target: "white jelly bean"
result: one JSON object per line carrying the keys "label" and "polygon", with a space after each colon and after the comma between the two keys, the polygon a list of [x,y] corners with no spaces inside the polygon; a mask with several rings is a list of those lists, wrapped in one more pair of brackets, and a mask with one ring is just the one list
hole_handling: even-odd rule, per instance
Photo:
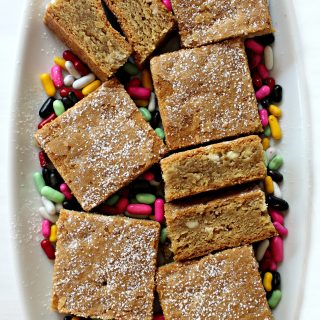
{"label": "white jelly bean", "polygon": [[152,180],[148,183],[151,185],[156,187],[160,186],[161,182],[153,180]]}
{"label": "white jelly bean", "polygon": [[72,85],[75,80],[75,78],[70,74],[66,76],[65,75],[63,82],[64,80],[64,85],[68,87],[71,86],[72,86]]}
{"label": "white jelly bean", "polygon": [[49,213],[51,215],[55,215],[56,213],[56,209],[54,203],[46,198],[47,197],[42,196],[41,198],[43,205],[45,208],[48,214]]}
{"label": "white jelly bean", "polygon": [[155,95],[154,92],[151,92],[150,99],[148,106],[148,110],[151,112],[155,111],[156,105]]}
{"label": "white jelly bean", "polygon": [[256,257],[257,261],[261,261],[263,258],[267,249],[268,249],[270,243],[268,239],[267,239],[263,241],[259,244],[259,245],[256,251]]}
{"label": "white jelly bean", "polygon": [[273,182],[274,192],[274,196],[279,197],[277,198],[282,198],[282,193],[278,184],[274,181]]}
{"label": "white jelly bean", "polygon": [[61,209],[63,209],[63,205],[60,203],[56,203],[55,205],[56,213],[58,213],[59,214]]}
{"label": "white jelly bean", "polygon": [[277,154],[277,150],[274,147],[270,147],[265,151],[266,153],[266,155],[269,163]]}
{"label": "white jelly bean", "polygon": [[95,75],[93,73],[89,73],[89,74],[78,79],[73,82],[73,88],[77,90],[81,89],[88,85],[95,80]]}
{"label": "white jelly bean", "polygon": [[76,79],[77,79],[81,78],[81,74],[76,70],[72,62],[70,61],[66,61],[65,63],[65,67],[70,74],[71,75]]}
{"label": "white jelly bean", "polygon": [[40,207],[39,210],[39,212],[43,219],[46,219],[53,223],[56,223],[57,219],[58,221],[58,216],[56,215],[50,215],[47,211],[45,207]]}
{"label": "white jelly bean", "polygon": [[264,50],[264,57],[265,65],[268,70],[272,70],[273,69],[274,61],[273,54],[273,50],[271,46],[266,46]]}

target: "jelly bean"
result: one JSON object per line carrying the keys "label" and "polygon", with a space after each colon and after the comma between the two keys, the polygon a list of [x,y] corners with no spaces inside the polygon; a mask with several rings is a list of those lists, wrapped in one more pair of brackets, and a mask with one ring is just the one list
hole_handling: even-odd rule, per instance
{"label": "jelly bean", "polygon": [[275,271],[277,269],[277,265],[272,259],[268,258],[264,258],[260,263],[260,268],[262,272],[264,272],[268,270],[271,271]]}
{"label": "jelly bean", "polygon": [[120,197],[120,195],[116,194],[113,195],[107,199],[105,203],[109,206],[113,206],[119,201]]}
{"label": "jelly bean", "polygon": [[146,88],[140,87],[131,87],[127,90],[132,99],[149,99],[151,94],[151,90]]}
{"label": "jelly bean", "polygon": [[252,39],[247,39],[245,42],[245,47],[251,51],[255,53],[260,55],[263,54],[264,50],[264,47],[254,40]]}
{"label": "jelly bean", "polygon": [[70,91],[74,92],[76,95],[79,101],[80,100],[84,98],[84,96],[80,91],[72,89],[73,88],[62,88],[59,93],[61,97],[67,97]]}
{"label": "jelly bean", "polygon": [[271,170],[278,170],[283,164],[283,157],[281,155],[278,155],[274,156],[270,162],[269,161],[268,168]]}
{"label": "jelly bean", "polygon": [[274,62],[273,51],[272,47],[268,45],[264,49],[264,57],[265,65],[268,70],[272,70],[273,68]]}
{"label": "jelly bean", "polygon": [[154,129],[158,127],[160,120],[160,112],[156,110],[157,111],[152,112],[151,115],[152,113],[152,118],[150,122],[151,127]]}
{"label": "jelly bean", "polygon": [[269,125],[271,130],[271,134],[274,139],[276,140],[280,140],[282,137],[282,133],[278,120],[274,115],[270,115],[269,118]]}
{"label": "jelly bean", "polygon": [[260,120],[263,127],[266,127],[268,124],[268,113],[266,109],[261,109],[259,112]]}
{"label": "jelly bean", "polygon": [[81,205],[78,202],[74,196],[72,199],[68,201],[64,201],[62,204],[64,209],[70,210],[81,211],[82,209]]}
{"label": "jelly bean", "polygon": [[275,271],[274,273],[273,271],[273,275],[272,284],[273,290],[279,289],[281,285],[281,276],[279,272]]}
{"label": "jelly bean", "polygon": [[44,151],[40,151],[38,154],[39,161],[40,165],[42,168],[46,166],[47,164],[47,159],[46,155]]}
{"label": "jelly bean", "polygon": [[[71,191],[66,183],[63,183],[61,184],[59,190],[60,188],[61,194],[62,192],[66,200],[70,200],[74,197],[73,196],[71,192]],[[60,203],[63,202],[62,200]]]}
{"label": "jelly bean", "polygon": [[74,103],[67,97],[63,97],[61,100],[64,106],[65,110],[66,110],[74,106]]}
{"label": "jelly bean", "polygon": [[257,54],[252,54],[249,60],[249,66],[250,70],[251,70],[257,67],[262,61],[262,56]]}
{"label": "jelly bean", "polygon": [[263,84],[262,79],[258,73],[256,72],[255,72],[252,77],[253,87],[254,85],[255,89],[257,89],[261,88]]}
{"label": "jelly bean", "polygon": [[50,175],[51,171],[47,168],[45,167],[43,168],[42,169],[42,175],[45,181],[46,185],[50,185]]}
{"label": "jelly bean", "polygon": [[265,137],[263,138],[262,139],[262,145],[264,150],[267,150],[270,146],[270,142],[269,138]]}
{"label": "jelly bean", "polygon": [[149,100],[143,99],[135,99],[134,101],[137,107],[147,107],[149,103]]}
{"label": "jelly bean", "polygon": [[75,89],[81,89],[85,87],[91,83],[95,80],[95,75],[93,73],[89,73],[89,74],[78,79],[74,81],[74,82],[72,86]]}
{"label": "jelly bean", "polygon": [[51,77],[55,87],[58,88],[62,88],[64,84],[64,81],[62,73],[62,69],[59,65],[55,65],[51,67]]}
{"label": "jelly bean", "polygon": [[42,234],[44,238],[49,238],[50,236],[51,226],[51,222],[48,220],[46,219],[42,221]]}
{"label": "jelly bean", "polygon": [[71,91],[68,93],[68,98],[71,102],[72,101],[73,104],[75,104],[79,101],[75,93]]}
{"label": "jelly bean", "polygon": [[267,197],[267,201],[268,205],[274,209],[282,211],[287,210],[288,210],[289,206],[289,204],[283,199],[278,198],[273,195],[268,195]]}
{"label": "jelly bean", "polygon": [[116,207],[116,208],[120,215],[121,214],[125,211],[128,206],[129,202],[127,198],[125,197],[121,197],[117,203],[115,207]]}
{"label": "jelly bean", "polygon": [[268,301],[269,306],[271,309],[275,309],[279,303],[282,297],[282,294],[280,290],[274,290],[272,293],[272,294]]}
{"label": "jelly bean", "polygon": [[268,109],[270,114],[278,118],[282,116],[282,112],[280,108],[276,106],[271,104]]}
{"label": "jelly bean", "polygon": [[283,181],[283,176],[280,172],[272,170],[268,168],[267,170],[267,174],[272,177],[273,181],[275,181],[279,183]]}
{"label": "jelly bean", "polygon": [[256,96],[257,100],[260,100],[266,97],[270,94],[270,88],[268,86],[264,85],[256,92]]}
{"label": "jelly bean", "polygon": [[275,85],[274,89],[273,90],[271,95],[272,101],[277,102],[277,103],[281,102],[282,98],[282,87],[279,85]]}
{"label": "jelly bean", "polygon": [[139,71],[138,67],[134,64],[128,61],[123,65],[122,69],[130,75],[133,76],[137,75],[139,72]]}
{"label": "jelly bean", "polygon": [[54,223],[58,220],[58,216],[56,215],[50,215],[47,211],[45,207],[40,207],[39,210],[39,212],[42,218],[45,219],[49,220],[50,222]]}
{"label": "jelly bean", "polygon": [[271,92],[272,92],[275,86],[275,80],[272,78],[271,77],[264,79],[264,80],[263,82],[269,87]]}
{"label": "jelly bean", "polygon": [[53,62],[57,65],[58,65],[62,68],[66,70],[65,65],[65,61],[66,63],[65,59],[61,58],[62,57],[55,56],[53,60]]}
{"label": "jelly bean", "polygon": [[140,107],[139,110],[141,114],[144,119],[145,120],[149,122],[151,119],[151,114],[148,109],[144,108],[145,107]]}
{"label": "jelly bean", "polygon": [[272,256],[273,258],[276,263],[279,263],[283,261],[283,241],[281,237],[277,236],[270,239],[270,245]]}
{"label": "jelly bean", "polygon": [[277,154],[277,150],[273,147],[268,148],[266,151],[265,150],[268,160],[269,163]]}
{"label": "jelly bean", "polygon": [[152,92],[153,88],[153,85],[151,75],[148,69],[143,69],[141,73],[141,82],[143,87],[151,90]]}
{"label": "jelly bean", "polygon": [[156,107],[156,101],[154,92],[151,92],[150,99],[148,106],[148,110],[151,112],[155,111]]}
{"label": "jelly bean", "polygon": [[[41,199],[44,207],[48,214],[53,215],[57,214],[56,213],[56,211],[54,203],[45,197],[43,196],[42,195]],[[44,188],[43,186],[42,190]]]}
{"label": "jelly bean", "polygon": [[160,223],[162,223],[163,222],[165,217],[164,216],[164,200],[160,198],[159,198],[155,200],[154,204],[155,220]]}
{"label": "jelly bean", "polygon": [[56,203],[55,205],[56,213],[58,213],[59,214],[61,210],[62,208],[63,210],[63,205],[60,203]]}
{"label": "jelly bean", "polygon": [[129,214],[136,215],[143,215],[148,216],[152,214],[152,208],[150,205],[146,204],[129,204],[126,209],[126,210]]}
{"label": "jelly bean", "polygon": [[264,98],[259,101],[263,108],[268,109],[268,108],[270,104],[271,103],[269,98],[267,97],[265,98]]}
{"label": "jelly bean", "polygon": [[282,194],[279,186],[275,181],[273,181],[274,195],[279,198],[282,198]]}
{"label": "jelly bean", "polygon": [[61,100],[55,100],[53,104],[53,108],[56,115],[57,116],[59,116],[65,112],[65,108]]}
{"label": "jelly bean", "polygon": [[273,222],[278,222],[283,225],[284,223],[284,219],[283,215],[279,212],[273,209],[269,209],[269,213],[271,217]]}
{"label": "jelly bean", "polygon": [[264,151],[263,156],[263,158],[265,166],[267,167],[268,165],[268,161],[266,153]]}
{"label": "jelly bean", "polygon": [[65,76],[63,80],[65,86],[69,87],[72,86],[72,85],[75,80],[75,78],[70,74],[69,74]]}
{"label": "jelly bean", "polygon": [[262,79],[266,79],[269,78],[269,73],[266,67],[264,66],[266,65],[260,64],[257,66],[257,70]]}
{"label": "jelly bean", "polygon": [[55,224],[51,225],[51,227],[49,241],[52,242],[56,242],[57,240],[57,228],[56,224]]}
{"label": "jelly bean", "polygon": [[164,5],[169,12],[173,10],[172,9],[171,0],[162,0],[163,5]]}
{"label": "jelly bean", "polygon": [[155,179],[155,176],[153,172],[149,171],[145,172],[142,176],[143,179],[147,181],[151,181]]}
{"label": "jelly bean", "polygon": [[41,195],[47,198],[47,199],[56,203],[61,203],[63,202],[65,198],[64,194],[56,190],[51,187],[47,186],[46,186],[41,189]]}
{"label": "jelly bean", "polygon": [[40,129],[44,126],[52,121],[57,117],[55,113],[52,113],[50,116],[42,120],[38,125],[38,129]]}
{"label": "jelly bean", "polygon": [[140,203],[149,204],[153,204],[155,202],[156,198],[153,194],[147,193],[138,193],[140,194],[136,194],[136,200]]}
{"label": "jelly bean", "polygon": [[263,285],[266,291],[268,292],[272,290],[272,280],[273,276],[272,273],[268,272],[267,271],[264,275],[263,280]]}
{"label": "jelly bean", "polygon": [[69,315],[67,316],[66,316],[62,319],[65,320],[72,320],[73,317]]}
{"label": "jelly bean", "polygon": [[50,260],[54,260],[55,258],[55,249],[51,243],[48,239],[45,239],[41,241],[41,246],[43,250],[47,256]]}
{"label": "jelly bean", "polygon": [[70,61],[66,61],[65,66],[70,75],[71,75],[76,79],[77,79],[81,78],[81,74],[75,69],[74,64]]}
{"label": "jelly bean", "polygon": [[100,80],[96,80],[86,86],[82,89],[82,94],[85,96],[91,93],[97,89],[101,84],[101,81]]}
{"label": "jelly bean", "polygon": [[264,181],[265,191],[268,194],[273,194],[274,191],[272,178],[269,176],[267,176]]}
{"label": "jelly bean", "polygon": [[161,182],[153,180],[149,182],[151,186],[153,186],[157,187],[161,185]]}
{"label": "jelly bean", "polygon": [[268,34],[260,36],[254,38],[257,42],[264,46],[265,46],[269,45],[273,43],[275,39],[274,35],[271,33],[269,34]]}
{"label": "jelly bean", "polygon": [[63,53],[63,58],[67,61],[72,61],[70,62],[74,63],[80,59],[73,53],[73,52],[69,50],[65,50]]}
{"label": "jelly bean", "polygon": [[167,228],[165,227],[166,228],[162,228],[160,234],[160,243],[164,244],[167,238]]}
{"label": "jelly bean", "polygon": [[46,118],[52,114],[53,112],[53,104],[55,100],[54,98],[50,97],[49,98],[45,100],[45,101],[42,105],[39,111],[39,116],[42,118]]}
{"label": "jelly bean", "polygon": [[257,248],[256,253],[255,253],[257,261],[261,261],[263,258],[269,246],[269,241],[270,240],[266,239],[262,241]]}
{"label": "jelly bean", "polygon": [[147,219],[151,216],[146,215],[134,214],[129,214],[128,212],[124,212],[124,215],[131,218],[138,219]]}
{"label": "jelly bean", "polygon": [[157,128],[156,127],[155,132],[158,136],[160,139],[164,139],[165,137],[165,136],[164,132],[162,128]]}
{"label": "jelly bean", "polygon": [[51,172],[49,177],[50,181],[49,186],[53,188],[53,189],[57,189],[57,190],[59,189],[60,181],[59,177],[53,172]]}
{"label": "jelly bean", "polygon": [[79,72],[81,76],[85,76],[90,73],[90,71],[86,65],[79,60],[77,60],[73,62],[75,69]]}
{"label": "jelly bean", "polygon": [[33,176],[34,182],[37,190],[41,195],[41,190],[46,184],[44,179],[43,178],[42,174],[38,172],[35,172]]}
{"label": "jelly bean", "polygon": [[44,89],[46,93],[49,97],[53,97],[56,93],[56,89],[50,76],[48,73],[44,73],[40,75],[40,79],[42,83]]}
{"label": "jelly bean", "polygon": [[283,225],[278,222],[274,222],[273,224],[275,228],[281,237],[284,237],[288,235],[288,229],[283,226]]}
{"label": "jelly bean", "polygon": [[135,77],[135,78],[130,79],[126,87],[126,88],[131,87],[140,87],[141,85],[141,80],[139,78]]}

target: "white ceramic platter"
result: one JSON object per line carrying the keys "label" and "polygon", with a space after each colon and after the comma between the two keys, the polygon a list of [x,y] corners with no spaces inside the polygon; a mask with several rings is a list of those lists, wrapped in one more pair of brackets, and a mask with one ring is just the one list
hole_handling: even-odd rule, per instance
{"label": "white ceramic platter", "polygon": [[[46,257],[40,247],[41,236],[40,231],[41,219],[38,214],[40,199],[33,185],[32,174],[39,169],[36,149],[33,142],[33,134],[39,121],[38,109],[46,98],[39,81],[39,74],[50,70],[53,56],[60,55],[65,47],[46,28],[42,22],[46,1],[40,0],[29,0],[25,14],[24,27],[21,34],[21,57],[17,69],[15,107],[14,117],[12,121],[12,138],[15,148],[12,152],[12,164],[11,173],[14,178],[12,189],[12,216],[14,228],[12,232],[15,244],[17,272],[20,278],[25,310],[25,318],[30,320],[61,319],[59,315],[50,311],[50,295],[53,264]],[[296,49],[297,43],[295,17],[290,0],[271,0],[272,17],[276,33],[276,42],[274,46],[275,58],[275,67],[272,74],[277,81],[284,89],[284,99],[282,105],[284,115],[281,121],[284,137],[278,147],[285,159],[285,164],[282,169],[285,179],[283,190],[284,197],[292,207],[285,221],[289,231],[289,236],[285,242],[285,260],[280,269],[282,280],[283,299],[275,312],[276,319],[298,319],[304,291],[304,277],[308,255],[311,218],[310,214],[312,181],[310,171],[311,165],[305,165],[302,171],[300,163],[308,164],[311,160],[311,138],[308,118],[310,113],[305,104],[306,98],[303,83],[304,78],[300,64],[300,53]]]}

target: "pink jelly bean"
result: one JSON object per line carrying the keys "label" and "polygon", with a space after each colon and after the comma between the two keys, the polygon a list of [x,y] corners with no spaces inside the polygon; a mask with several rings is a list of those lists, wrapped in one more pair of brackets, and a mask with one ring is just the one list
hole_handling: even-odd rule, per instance
{"label": "pink jelly bean", "polygon": [[151,90],[146,88],[140,87],[129,87],[127,90],[132,99],[148,99],[150,98]]}
{"label": "pink jelly bean", "polygon": [[154,315],[153,320],[165,320],[164,316],[162,315],[156,314],[158,315]]}
{"label": "pink jelly bean", "polygon": [[283,237],[288,235],[288,229],[283,226],[283,225],[278,222],[274,222],[273,224],[275,228],[279,234],[279,235]]}
{"label": "pink jelly bean", "polygon": [[62,183],[60,186],[60,190],[64,195],[67,200],[71,200],[73,197],[73,196],[70,189],[69,188],[66,183]]}
{"label": "pink jelly bean", "polygon": [[249,62],[249,66],[250,70],[251,70],[257,67],[262,61],[262,56],[257,54],[253,54],[250,59]]}
{"label": "pink jelly bean", "polygon": [[252,39],[247,39],[245,42],[245,47],[251,51],[257,54],[262,55],[264,52],[264,47],[254,40]]}
{"label": "pink jelly bean", "polygon": [[278,211],[271,209],[270,208],[269,213],[271,217],[273,222],[277,222],[281,224],[282,225],[284,225],[284,218],[282,214]]}
{"label": "pink jelly bean", "polygon": [[270,240],[270,244],[271,252],[273,259],[276,263],[282,262],[283,260],[283,241],[281,237],[277,236],[275,237],[274,237]]}
{"label": "pink jelly bean", "polygon": [[258,72],[262,79],[268,79],[269,77],[269,72],[265,66],[266,65],[261,64],[260,63],[257,67]]}
{"label": "pink jelly bean", "polygon": [[264,85],[256,92],[256,96],[257,100],[260,100],[266,97],[270,94],[270,88],[266,85]]}
{"label": "pink jelly bean", "polygon": [[150,172],[152,171],[148,171],[143,174],[143,179],[147,181],[150,181],[155,180],[155,176],[154,173]]}
{"label": "pink jelly bean", "polygon": [[126,211],[127,208],[129,203],[128,199],[125,197],[121,197],[117,203],[116,206],[115,206],[118,213],[119,214],[121,214]]}
{"label": "pink jelly bean", "polygon": [[53,65],[51,69],[51,77],[55,87],[58,88],[62,88],[64,85],[62,70],[62,68],[58,65]]}
{"label": "pink jelly bean", "polygon": [[262,126],[265,127],[268,125],[268,111],[265,109],[261,109],[260,111],[259,109],[259,114]]}
{"label": "pink jelly bean", "polygon": [[141,80],[138,78],[133,78],[128,82],[127,87],[127,88],[132,87],[140,87],[141,83]]}
{"label": "pink jelly bean", "polygon": [[160,198],[156,199],[154,204],[155,220],[161,223],[164,221],[164,200]]}
{"label": "pink jelly bean", "polygon": [[162,0],[163,5],[165,6],[168,11],[172,11],[172,7],[171,2],[170,0]]}
{"label": "pink jelly bean", "polygon": [[42,226],[42,234],[45,238],[49,238],[50,237],[51,229],[51,222],[49,220],[45,219],[44,221],[43,219]]}
{"label": "pink jelly bean", "polygon": [[126,209],[129,214],[138,215],[151,215],[152,213],[152,208],[150,205],[144,204],[129,204]]}
{"label": "pink jelly bean", "polygon": [[272,257],[271,253],[269,248],[268,248],[265,253],[264,256],[264,258],[268,258],[271,259]]}

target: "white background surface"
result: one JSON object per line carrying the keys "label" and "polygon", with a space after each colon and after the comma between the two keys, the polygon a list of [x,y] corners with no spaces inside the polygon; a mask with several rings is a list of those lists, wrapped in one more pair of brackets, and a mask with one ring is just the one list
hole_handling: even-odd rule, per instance
{"label": "white background surface", "polygon": [[[0,169],[0,211],[2,218],[0,225],[0,319],[23,319],[23,311],[20,306],[11,248],[9,215],[7,207],[8,191],[7,187],[9,179],[8,172],[8,150],[12,145],[9,140],[10,104],[10,98],[14,89],[13,76],[16,61],[18,36],[24,0],[12,0],[8,1],[0,0],[0,118],[0,140],[1,144]],[[320,20],[319,16],[320,2],[316,0],[293,0],[298,20],[300,39],[300,48],[303,53],[306,76],[310,99],[305,103],[310,103],[313,111],[312,126],[316,142],[320,141],[320,102]],[[319,289],[320,285],[320,212],[317,212],[320,207],[319,187],[320,175],[320,170],[314,172],[315,176],[314,204],[312,244],[303,310],[301,319],[320,319]],[[320,142],[315,147],[315,159],[320,159]],[[315,168],[320,164],[320,160],[315,160]],[[303,162],[300,169],[303,170]],[[293,38],[297,34],[292,34]]]}

